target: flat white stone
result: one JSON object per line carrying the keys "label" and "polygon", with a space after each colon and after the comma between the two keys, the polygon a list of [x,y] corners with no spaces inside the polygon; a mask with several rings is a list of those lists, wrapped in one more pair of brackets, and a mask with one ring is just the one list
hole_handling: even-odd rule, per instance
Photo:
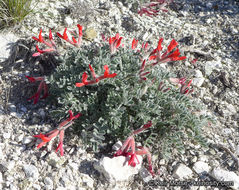
{"label": "flat white stone", "polygon": [[110,158],[108,157],[104,157],[98,162],[94,164],[94,168],[104,175],[109,182],[122,181],[128,180],[130,176],[134,175],[138,173],[141,167],[142,162],[142,158],[141,156],[137,156],[138,159],[140,163],[133,167],[129,165],[128,164],[128,158],[127,158],[123,156],[119,156],[117,157]]}
{"label": "flat white stone", "polygon": [[183,164],[179,164],[174,171],[174,174],[173,175],[178,178],[181,179],[186,179],[192,176],[193,173],[191,169],[185,165]]}

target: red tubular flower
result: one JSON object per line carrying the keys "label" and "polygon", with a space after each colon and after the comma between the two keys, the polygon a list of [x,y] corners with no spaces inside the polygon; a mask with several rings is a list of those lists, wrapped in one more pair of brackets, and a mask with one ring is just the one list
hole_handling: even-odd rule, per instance
{"label": "red tubular flower", "polygon": [[59,142],[60,140],[58,147],[56,149],[56,153],[59,149],[60,151],[60,155],[63,156],[64,155],[63,142],[64,134],[64,130],[61,130],[59,134]]}
{"label": "red tubular flower", "polygon": [[150,151],[149,152],[148,148],[141,146],[140,146],[136,148],[140,150],[137,150],[136,153],[138,155],[145,155],[146,153],[147,157],[148,165],[148,170],[154,178],[155,174],[153,170],[152,163],[152,159]]}
{"label": "red tubular flower", "polygon": [[138,134],[152,126],[152,121],[148,121],[147,123],[143,125],[144,126],[138,129],[133,132],[134,135]]}
{"label": "red tubular flower", "polygon": [[149,65],[152,66],[153,66],[159,63],[164,63],[172,61],[183,60],[187,58],[184,56],[180,57],[179,58],[180,54],[178,47],[174,52],[173,49],[179,44],[173,39],[171,42],[168,47],[166,52],[161,55],[161,52],[162,48],[161,44],[163,40],[163,38],[160,38],[158,44],[157,48],[152,51],[149,57],[149,60],[156,60],[156,62]]}
{"label": "red tubular flower", "polygon": [[114,78],[117,74],[116,73],[110,74],[109,73],[109,69],[107,65],[104,65],[105,72],[104,73],[103,78]]}
{"label": "red tubular flower", "polygon": [[82,32],[82,28],[83,28],[81,25],[77,24],[78,30],[78,41],[74,38],[76,37],[72,37],[72,40],[69,39],[67,33],[67,28],[64,29],[63,35],[61,35],[61,34],[57,32],[57,34],[58,36],[66,41],[71,44],[75,46],[76,47],[80,47],[82,39],[82,34],[83,36]]}
{"label": "red tubular flower", "polygon": [[37,148],[41,148],[43,146],[48,142],[54,138],[58,135],[59,135],[59,143],[56,149],[56,153],[59,149],[60,151],[60,155],[62,156],[64,155],[63,142],[65,130],[73,124],[73,120],[74,120],[80,117],[81,114],[79,112],[75,117],[70,109],[69,112],[70,117],[59,124],[57,128],[51,131],[50,132],[45,134],[46,135],[39,133],[41,134],[32,136],[38,138],[42,140],[42,142],[38,144]]}
{"label": "red tubular flower", "polygon": [[190,90],[190,86],[192,82],[192,81],[191,79],[188,83],[187,85],[186,83],[181,86],[180,93],[183,94],[187,94],[185,95],[192,93],[193,91],[193,89]]}
{"label": "red tubular flower", "polygon": [[40,82],[40,83],[38,87],[37,92],[31,97],[27,99],[30,100],[34,99],[34,102],[32,103],[36,104],[38,101],[42,92],[43,89],[43,93],[44,93],[41,99],[45,99],[49,94],[48,92],[48,88],[46,82],[44,81],[44,77],[36,77],[24,76],[31,82],[41,81]]}
{"label": "red tubular flower", "polygon": [[95,84],[97,83],[101,80],[107,78],[113,78],[117,75],[116,73],[110,74],[109,73],[109,69],[107,65],[104,65],[104,69],[105,69],[104,75],[97,77],[96,76],[96,75],[92,67],[90,66],[92,65],[89,65],[90,71],[91,69],[91,74],[93,78],[93,80],[89,81],[87,80],[88,76],[86,72],[83,73],[82,78],[82,83],[78,83],[74,84],[77,86],[75,87],[81,87],[86,85]]}
{"label": "red tubular flower", "polygon": [[133,50],[136,49],[138,42],[138,40],[135,40],[135,37],[132,42],[132,46],[131,47]]}
{"label": "red tubular flower", "polygon": [[53,52],[57,50],[55,48],[45,49],[43,50],[39,49],[39,48],[36,44],[36,48],[38,52],[33,54],[32,56],[35,57],[40,55],[44,53],[51,52]]}
{"label": "red tubular flower", "polygon": [[143,14],[147,14],[145,15],[151,17],[153,16],[157,16],[159,11],[161,10],[162,11],[167,12],[167,9],[164,7],[170,4],[170,3],[174,1],[172,0],[155,0],[152,2],[144,4],[142,8],[138,11],[138,13],[141,17]]}
{"label": "red tubular flower", "polygon": [[47,52],[52,52],[57,51],[57,49],[54,41],[52,35],[51,28],[49,31],[49,38],[51,43],[48,42],[44,40],[44,38],[42,36],[42,29],[40,29],[39,36],[38,38],[37,38],[33,36],[32,38],[37,41],[44,44],[49,47],[51,48],[49,49],[40,50],[38,46],[36,44],[36,48],[38,52],[33,54],[32,56],[35,57]]}
{"label": "red tubular flower", "polygon": [[131,156],[129,162],[128,160],[128,165],[132,165],[130,166],[135,167],[136,165],[135,159],[136,161],[137,159],[137,163],[140,164],[140,163],[137,157],[136,153],[133,153]]}
{"label": "red tubular flower", "polygon": [[109,42],[111,53],[112,54],[114,54],[116,51],[118,47],[119,49],[119,47],[121,43],[121,41],[123,37],[119,37],[119,33],[118,33],[114,36],[116,37],[109,37]]}

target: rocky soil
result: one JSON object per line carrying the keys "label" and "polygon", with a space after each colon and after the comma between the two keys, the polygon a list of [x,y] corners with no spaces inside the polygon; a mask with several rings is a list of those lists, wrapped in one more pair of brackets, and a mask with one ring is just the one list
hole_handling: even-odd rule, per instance
{"label": "rocky soil", "polygon": [[[176,0],[168,8],[168,12],[160,12],[158,16],[151,17],[137,15],[136,4],[123,4],[117,1],[99,0],[64,0],[54,1],[40,0],[35,6],[36,12],[28,17],[19,25],[3,30],[0,35],[0,124],[1,129],[0,136],[0,189],[20,190],[25,189],[70,189],[160,189],[226,189],[230,188],[239,189],[239,133],[238,129],[239,123],[239,2],[235,0]],[[166,69],[174,70],[178,76],[192,78],[194,90],[193,97],[204,104],[206,112],[214,118],[215,123],[204,128],[204,132],[210,146],[206,150],[196,144],[188,143],[185,154],[166,160],[157,157],[153,157],[153,162],[159,169],[159,174],[155,179],[172,182],[165,187],[154,180],[151,184],[146,182],[151,178],[143,175],[144,168],[140,170],[139,174],[131,176],[128,180],[122,182],[113,181],[107,182],[107,177],[102,176],[94,167],[102,155],[84,150],[78,138],[68,132],[65,142],[65,157],[60,157],[52,150],[50,145],[43,150],[35,149],[35,141],[32,135],[52,129],[57,124],[48,117],[49,110],[55,109],[42,101],[35,105],[26,100],[34,93],[34,85],[29,84],[23,76],[34,73],[43,74],[38,62],[45,61],[38,58],[31,58],[32,53],[36,51],[31,36],[38,36],[41,27],[46,38],[50,28],[55,32],[63,32],[65,27],[72,29],[76,28],[76,24],[82,24],[85,44],[101,41],[101,34],[107,36],[119,33],[124,37],[124,43],[130,43],[133,36],[142,42],[148,41],[151,46],[155,45],[160,37],[164,37],[164,46],[168,45],[173,38],[178,41],[181,54],[187,56],[187,60],[179,62],[172,66],[165,65]],[[184,180],[190,181],[207,180],[214,182],[215,187],[205,184],[200,186],[196,185],[181,186]],[[221,181],[233,181],[234,185],[228,184]],[[66,49],[65,45],[59,40],[59,44]],[[216,182],[223,186],[217,186]],[[111,171],[117,173],[117,170]]]}

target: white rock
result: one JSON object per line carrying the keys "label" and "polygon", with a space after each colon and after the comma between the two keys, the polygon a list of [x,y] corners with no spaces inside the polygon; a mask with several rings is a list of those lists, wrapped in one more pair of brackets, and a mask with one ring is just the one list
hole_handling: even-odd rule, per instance
{"label": "white rock", "polygon": [[0,46],[0,62],[6,59],[10,56],[10,50],[11,50],[10,46],[14,44],[13,43],[17,41],[18,39],[19,38],[15,35],[11,33],[3,33],[5,34],[0,33],[0,43],[1,41]]}
{"label": "white rock", "polygon": [[0,174],[0,184],[3,183],[3,177],[1,171]]}
{"label": "white rock", "polygon": [[234,185],[233,186],[229,186],[233,189],[238,190],[239,188],[239,176],[237,175],[233,172],[227,171],[220,168],[214,168],[211,174],[213,178],[214,177],[217,181],[233,181],[234,183]]}
{"label": "white rock", "polygon": [[186,179],[190,177],[191,177],[191,176],[193,173],[191,169],[185,165],[183,164],[179,164],[174,171],[174,174],[173,175],[178,178],[181,179]]}
{"label": "white rock", "polygon": [[117,157],[110,158],[108,157],[102,157],[100,161],[94,164],[94,168],[104,175],[109,182],[122,181],[128,180],[130,176],[134,175],[138,173],[141,167],[142,162],[142,158],[141,156],[137,156],[138,159],[140,163],[133,167],[129,165],[128,164],[128,158],[127,158],[123,156],[119,156]]}
{"label": "white rock", "polygon": [[4,139],[8,139],[12,136],[11,135],[8,131],[7,133],[3,133],[3,137]]}
{"label": "white rock", "polygon": [[205,67],[205,73],[206,75],[210,75],[212,73],[213,69],[216,69],[217,70],[222,67],[222,65],[221,60],[217,60],[217,61],[206,62]]}
{"label": "white rock", "polygon": [[29,137],[24,137],[22,141],[23,144],[28,144],[32,142],[33,142],[33,141],[35,138],[31,136],[27,136]]}
{"label": "white rock", "polygon": [[23,166],[23,169],[26,175],[26,177],[36,179],[39,177],[39,173],[37,168],[33,165],[29,165],[27,164]]}
{"label": "white rock", "polygon": [[193,84],[198,87],[201,87],[205,79],[206,78],[193,78]]}
{"label": "white rock", "polygon": [[65,23],[68,27],[72,25],[73,23],[73,21],[71,17],[66,17],[64,21]]}
{"label": "white rock", "polygon": [[199,161],[195,163],[193,167],[193,168],[196,172],[197,173],[199,174],[205,171],[208,172],[209,172],[210,169],[208,164],[204,162],[200,161]]}
{"label": "white rock", "polygon": [[47,177],[44,179],[44,183],[46,186],[44,187],[48,190],[52,190],[53,188],[53,182],[51,178]]}
{"label": "white rock", "polygon": [[94,181],[90,176],[85,174],[81,174],[82,178],[83,185],[89,188],[94,188]]}

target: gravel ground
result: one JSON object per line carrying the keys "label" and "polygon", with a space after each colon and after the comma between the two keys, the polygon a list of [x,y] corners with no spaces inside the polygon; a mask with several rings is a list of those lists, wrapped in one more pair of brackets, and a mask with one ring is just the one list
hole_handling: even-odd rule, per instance
{"label": "gravel ground", "polygon": [[[173,38],[178,41],[181,54],[188,56],[186,61],[177,63],[174,67],[165,66],[175,71],[179,77],[186,76],[193,79],[194,92],[193,97],[206,106],[204,111],[215,117],[215,124],[205,127],[204,132],[210,145],[208,149],[203,149],[198,145],[191,143],[187,144],[188,148],[184,154],[167,160],[154,157],[153,162],[159,166],[160,174],[157,179],[164,181],[201,180],[234,181],[233,189],[239,189],[239,173],[238,169],[239,143],[238,139],[239,135],[238,127],[239,119],[239,2],[234,0],[177,0],[168,7],[168,12],[161,12],[155,17],[139,16],[132,4],[124,5],[120,2],[103,0],[69,1],[51,1],[41,0],[36,6],[34,15],[29,15],[21,25],[6,29],[0,35],[1,42],[7,41],[14,42],[21,39],[18,43],[11,43],[12,51],[1,48],[0,65],[0,125],[1,129],[0,138],[0,189],[70,189],[150,189],[150,185],[145,184],[139,174],[124,182],[111,185],[93,168],[93,163],[100,159],[100,155],[84,150],[79,139],[69,133],[65,140],[65,147],[66,153],[64,157],[60,157],[51,149],[51,145],[47,146],[45,151],[36,149],[34,139],[31,135],[37,134],[41,131],[48,131],[57,125],[48,116],[48,112],[54,108],[49,106],[43,101],[35,105],[25,99],[34,93],[33,87],[24,79],[23,75],[35,72],[39,72],[39,59],[30,57],[35,50],[31,36],[37,36],[41,27],[45,35],[50,27],[54,32],[63,31],[65,27],[74,29],[77,23],[84,27],[84,43],[89,45],[92,41],[100,42],[102,33],[107,36],[119,32],[124,38],[124,43],[128,43],[134,37],[142,41],[148,41],[151,45],[155,45],[159,37],[163,37],[165,47]],[[188,189],[226,189],[229,187],[191,186]],[[164,187],[158,185],[152,189],[184,189],[185,187],[176,186]],[[63,48],[64,44],[59,41]],[[10,52],[9,58],[5,59]],[[193,64],[194,59],[198,60]]]}

